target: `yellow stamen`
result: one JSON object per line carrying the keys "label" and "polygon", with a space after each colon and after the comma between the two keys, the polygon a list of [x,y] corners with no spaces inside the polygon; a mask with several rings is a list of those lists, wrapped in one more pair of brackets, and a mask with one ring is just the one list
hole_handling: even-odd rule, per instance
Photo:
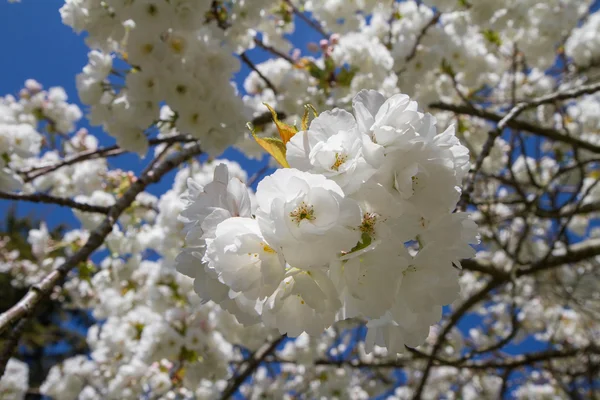
{"label": "yellow stamen", "polygon": [[299,225],[302,220],[315,220],[314,214],[314,210],[313,206],[309,206],[303,201],[295,210],[290,213],[290,216],[295,223]]}
{"label": "yellow stamen", "polygon": [[345,163],[348,157],[346,155],[337,153],[335,155],[335,162],[330,168],[333,170],[338,171],[340,166]]}
{"label": "yellow stamen", "polygon": [[261,242],[262,248],[263,246],[263,251],[267,253],[274,254],[277,252],[267,244],[263,242],[262,244]]}

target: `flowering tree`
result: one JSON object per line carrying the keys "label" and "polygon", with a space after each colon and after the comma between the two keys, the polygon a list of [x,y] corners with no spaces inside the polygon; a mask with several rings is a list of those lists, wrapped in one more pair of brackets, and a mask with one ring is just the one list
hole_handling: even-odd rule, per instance
{"label": "flowering tree", "polygon": [[[397,399],[596,398],[599,389],[600,348],[599,233],[595,220],[600,212],[600,81],[600,14],[591,0],[431,0],[427,1],[323,0],[67,0],[60,10],[62,22],[85,36],[90,61],[75,79],[83,110],[69,102],[64,89],[28,80],[19,94],[0,98],[0,199],[65,207],[81,224],[76,228],[53,227],[7,212],[0,240],[0,397],[12,400],[42,395],[57,399],[131,399],[308,398]],[[249,158],[270,160],[252,177],[235,161],[216,158],[232,145]],[[139,171],[116,170],[111,160],[130,152],[142,157],[146,167]],[[289,38],[295,30],[310,30],[323,37],[319,43],[296,43]],[[157,197],[147,192],[149,185],[169,178],[171,189]],[[232,81],[243,63],[250,70],[239,89]],[[107,132],[117,144],[100,143],[93,131]],[[76,128],[84,116],[95,129]]]}

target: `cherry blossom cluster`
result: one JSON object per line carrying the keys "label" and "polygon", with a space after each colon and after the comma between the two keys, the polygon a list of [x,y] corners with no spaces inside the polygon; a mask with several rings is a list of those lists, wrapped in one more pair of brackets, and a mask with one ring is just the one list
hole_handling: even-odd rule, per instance
{"label": "cherry blossom cluster", "polygon": [[[18,175],[16,171],[26,164],[33,157],[38,156],[42,149],[43,144],[52,140],[55,135],[66,135],[75,129],[75,123],[83,116],[80,110],[76,105],[67,103],[67,95],[62,87],[53,87],[48,90],[44,90],[42,85],[33,79],[28,79],[17,98],[11,95],[0,98],[0,190],[13,191],[21,189],[24,183],[22,177]],[[41,133],[45,131],[49,135],[46,137]]]}
{"label": "cherry blossom cluster", "polygon": [[[89,116],[91,124],[102,126],[122,147],[145,156],[148,146],[146,134],[156,121],[173,125],[180,131],[201,139],[205,151],[217,155],[234,142],[243,129],[247,119],[243,104],[230,80],[239,67],[239,62],[232,54],[240,41],[235,32],[224,33],[219,26],[219,10],[213,8],[212,1],[137,1],[133,2],[88,0],[84,1],[67,1],[60,11],[64,22],[77,32],[86,31],[88,35],[86,40],[91,49],[88,63],[77,77],[77,86],[82,102],[90,106]],[[235,13],[245,16],[236,27],[241,30],[242,22],[252,25],[260,8],[249,7],[248,2],[236,2]],[[176,113],[167,121],[160,120],[159,105],[163,101]]]}
{"label": "cherry blossom cluster", "polygon": [[429,327],[441,318],[442,307],[456,300],[459,292],[458,275],[461,259],[476,255],[471,245],[477,243],[477,228],[466,213],[453,213],[460,195],[459,186],[469,167],[469,152],[456,138],[453,127],[438,133],[434,116],[419,112],[417,103],[401,93],[387,99],[377,91],[361,91],[353,100],[354,115],[339,108],[322,113],[313,120],[308,128],[293,135],[287,142],[285,155],[290,168],[281,168],[259,182],[254,205],[249,192],[239,180],[229,177],[226,165],[217,166],[213,182],[203,186],[190,178],[180,219],[185,224],[186,246],[177,259],[177,270],[195,279],[194,289],[204,301],[212,300],[234,314],[242,324],[263,323],[293,337],[305,332],[317,336],[338,320],[360,318],[368,321],[368,341],[400,353],[406,345],[413,347],[420,345],[428,335]]}

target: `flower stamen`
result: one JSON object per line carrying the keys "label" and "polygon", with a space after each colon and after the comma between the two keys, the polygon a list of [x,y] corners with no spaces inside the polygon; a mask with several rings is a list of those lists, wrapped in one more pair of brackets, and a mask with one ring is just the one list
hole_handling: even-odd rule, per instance
{"label": "flower stamen", "polygon": [[346,161],[348,157],[348,156],[343,154],[337,153],[335,153],[335,161],[333,165],[330,168],[335,171],[338,171],[340,166],[344,164]]}
{"label": "flower stamen", "polygon": [[299,225],[302,220],[307,220],[311,221],[315,219],[314,212],[314,208],[312,205],[308,205],[303,201],[297,208],[290,212],[290,216],[295,223]]}
{"label": "flower stamen", "polygon": [[360,232],[368,234],[372,236],[374,234],[375,226],[375,225],[377,221],[377,214],[373,213],[367,213],[364,213],[362,222],[360,226]]}

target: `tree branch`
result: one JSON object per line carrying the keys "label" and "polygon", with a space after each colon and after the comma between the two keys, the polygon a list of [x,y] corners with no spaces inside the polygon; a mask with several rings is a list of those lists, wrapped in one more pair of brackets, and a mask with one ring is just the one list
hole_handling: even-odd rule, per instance
{"label": "tree branch", "polygon": [[242,61],[251,69],[259,75],[259,76],[265,83],[273,92],[277,96],[278,92],[276,88],[273,84],[256,66],[248,57],[245,51],[239,55],[239,56]]}
{"label": "tree branch", "polygon": [[585,349],[579,348],[564,350],[558,350],[554,349],[522,355],[518,355],[498,362],[492,361],[473,361],[460,366],[462,368],[466,368],[479,370],[492,369],[513,369],[524,366],[528,366],[537,363],[557,359],[568,358],[589,353],[594,354],[598,354],[598,347],[591,346]]}
{"label": "tree branch", "polygon": [[[104,158],[117,156],[127,152],[127,151],[115,145],[99,149],[85,151],[75,155],[70,158],[50,166],[36,167],[19,172],[24,175],[24,182],[30,182],[39,177],[46,174],[57,170],[65,166],[72,165],[82,161],[100,158]],[[152,146],[163,144],[190,143],[198,140],[188,135],[182,135],[184,134],[162,138],[149,139],[149,145]],[[259,116],[253,119],[252,124],[255,126],[260,126],[265,124],[271,122],[271,114],[266,112],[267,117]],[[280,116],[281,120],[285,117]]]}
{"label": "tree branch", "polygon": [[271,342],[264,345],[251,355],[250,359],[247,362],[242,373],[231,380],[220,398],[224,400],[231,398],[248,377],[255,371],[268,355],[273,353],[278,345],[287,335],[282,335]]}
{"label": "tree branch", "polygon": [[[581,87],[574,89],[557,92],[525,102],[517,103],[505,116],[500,116],[476,107],[471,104],[456,106],[443,103],[435,103],[430,105],[431,108],[443,109],[465,114],[478,116],[498,122],[496,128],[488,133],[488,137],[482,148],[476,160],[475,165],[470,172],[468,176],[459,202],[457,207],[460,211],[465,209],[475,186],[475,179],[485,160],[489,155],[493,147],[496,138],[498,138],[506,127],[513,127],[519,130],[531,131],[521,126],[525,122],[520,122],[515,119],[525,110],[545,104],[578,97],[586,94],[590,94],[600,90],[600,83],[590,85]],[[553,139],[558,141],[557,137],[561,137],[563,142],[571,144],[575,141],[583,148],[584,141],[568,136],[556,131]],[[532,125],[536,129],[547,129]],[[517,122],[520,127],[517,127]]]}
{"label": "tree branch", "polygon": [[[517,119],[513,119],[507,122],[506,126],[513,129],[524,131],[556,141],[575,146],[596,153],[600,153],[600,146],[585,141],[572,136],[568,136],[557,130],[550,128],[541,127],[532,123]],[[454,112],[455,113],[473,116],[499,123],[505,116],[489,111],[480,108],[476,106],[458,105],[449,104],[448,103],[433,103],[429,105],[430,108],[435,109]]]}
{"label": "tree branch", "polygon": [[109,210],[109,207],[92,205],[78,202],[71,199],[52,196],[43,193],[25,194],[8,193],[0,191],[0,199],[23,201],[38,203],[52,204],[64,207],[81,210],[81,211],[107,214]]}
{"label": "tree branch", "polygon": [[101,246],[119,217],[131,204],[135,199],[149,184],[157,182],[164,175],[192,157],[202,153],[200,144],[196,143],[172,157],[162,162],[153,169],[141,175],[118,200],[110,209],[105,219],[90,235],[85,245],[56,269],[51,272],[37,284],[31,287],[28,293],[15,305],[0,315],[0,335],[17,321],[29,318],[35,311],[44,298],[50,295],[55,286],[60,285],[64,280],[69,272],[80,263],[85,261],[95,250]]}
{"label": "tree branch", "polygon": [[[586,241],[574,244],[559,253],[544,260],[540,260],[516,271],[516,277],[526,276],[554,268],[571,263],[580,262],[600,255],[600,239],[590,239]],[[509,281],[511,278],[511,273],[498,268],[491,261],[476,259],[465,259],[460,261],[464,270],[484,273],[489,275],[498,281]]]}
{"label": "tree branch", "polygon": [[426,34],[428,30],[438,22],[442,14],[438,11],[428,23],[422,28],[417,37],[414,45],[411,50],[411,51],[405,59],[405,63],[409,62],[416,56],[419,45],[422,40]]}
{"label": "tree branch", "polygon": [[500,286],[501,282],[495,279],[490,281],[476,293],[467,299],[453,312],[448,321],[439,335],[433,347],[428,359],[420,381],[413,397],[413,399],[420,399],[436,357],[444,342],[446,336],[468,310],[481,301],[488,295],[488,293],[497,287]]}
{"label": "tree branch", "polygon": [[308,17],[305,13],[301,11],[293,4],[291,0],[284,0],[285,3],[289,5],[292,9],[293,13],[314,29],[322,35],[326,40],[330,36],[323,28],[320,23],[317,22]]}
{"label": "tree branch", "polygon": [[[512,356],[499,361],[482,360],[470,361],[470,362],[436,359],[435,358],[434,367],[445,366],[451,366],[456,368],[476,370],[503,369],[512,370],[524,366],[533,365],[540,362],[544,362],[557,359],[569,358],[590,353],[591,354],[599,354],[600,350],[596,346],[591,346],[585,349],[577,348],[562,350],[553,349],[521,355]],[[429,355],[416,352],[413,359],[384,361],[378,362],[368,362],[357,360],[338,360],[320,359],[315,361],[314,365],[319,365],[340,367],[347,366],[353,368],[405,368],[413,361],[427,357]],[[267,362],[282,363],[295,363],[295,361],[276,358]]]}
{"label": "tree branch", "polygon": [[255,44],[259,47],[275,55],[288,61],[290,64],[295,65],[296,63],[290,56],[286,54],[271,46],[266,45],[263,41],[255,37],[254,40]]}
{"label": "tree branch", "polygon": [[10,333],[5,341],[5,345],[0,353],[0,378],[4,375],[8,362],[12,356],[17,345],[19,341],[20,336],[23,331],[27,321],[26,319],[23,319],[18,322],[14,328]]}
{"label": "tree branch", "polygon": [[[24,181],[28,182],[32,181],[38,177],[57,170],[65,166],[72,165],[81,161],[107,157],[113,157],[124,153],[128,151],[115,145],[104,148],[82,152],[77,154],[72,157],[54,165],[34,168],[20,172],[25,175]],[[149,140],[150,146],[162,144],[185,143],[193,142],[197,140],[186,135],[179,135],[169,137]]]}

